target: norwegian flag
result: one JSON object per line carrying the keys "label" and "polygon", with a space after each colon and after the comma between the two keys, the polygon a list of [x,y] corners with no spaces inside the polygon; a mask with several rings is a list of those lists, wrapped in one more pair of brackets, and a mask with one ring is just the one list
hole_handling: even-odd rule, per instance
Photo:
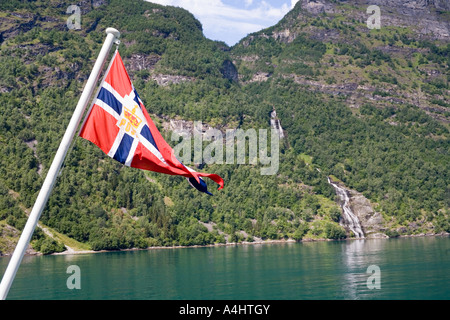
{"label": "norwegian flag", "polygon": [[223,188],[224,183],[222,178],[215,174],[197,172],[181,163],[175,156],[173,150],[163,138],[150,117],[143,104],[131,81],[118,51],[116,50],[101,86],[83,124],[79,135],[95,144],[106,154],[110,157],[127,166],[172,175],[178,175],[186,177],[191,185],[197,189],[210,195],[205,182],[201,177],[208,177],[220,185],[219,190]]}

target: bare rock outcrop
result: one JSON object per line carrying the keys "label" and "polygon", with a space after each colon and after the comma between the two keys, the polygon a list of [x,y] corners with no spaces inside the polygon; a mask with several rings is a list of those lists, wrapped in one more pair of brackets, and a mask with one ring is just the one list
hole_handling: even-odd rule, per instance
{"label": "bare rock outcrop", "polygon": [[[365,9],[371,5],[377,5],[380,9],[382,26],[389,26],[410,27],[414,29],[422,36],[444,40],[448,40],[450,36],[450,22],[446,17],[445,12],[450,11],[450,2],[447,0],[353,0],[348,2],[349,5],[356,5]],[[308,14],[314,16],[323,14],[344,13],[341,7],[334,2],[329,0],[301,0],[300,2],[303,10],[301,14]],[[358,10],[348,11],[352,18],[356,18],[364,22],[369,16],[366,11],[357,9]]]}
{"label": "bare rock outcrop", "polygon": [[224,78],[225,78],[231,81],[237,82],[238,80],[238,71],[235,65],[229,60],[225,60],[222,65],[221,72]]}
{"label": "bare rock outcrop", "polygon": [[384,220],[381,213],[375,211],[372,206],[369,200],[362,194],[354,190],[348,190],[350,201],[350,207],[358,218],[363,229],[365,234],[366,238],[388,238],[383,232],[384,228]]}
{"label": "bare rock outcrop", "polygon": [[[384,220],[381,214],[375,211],[369,200],[362,194],[343,185],[343,183],[334,181],[329,178],[329,183],[332,184],[336,191],[340,194],[341,203],[342,208],[350,213],[353,217],[350,221],[346,221],[344,213],[341,221],[346,229],[347,230],[353,230],[356,225],[359,229],[360,234],[362,230],[362,238],[387,238],[388,236],[383,233],[384,229]],[[342,198],[342,194],[345,194],[345,204]],[[349,226],[344,225],[349,222],[353,224]]]}

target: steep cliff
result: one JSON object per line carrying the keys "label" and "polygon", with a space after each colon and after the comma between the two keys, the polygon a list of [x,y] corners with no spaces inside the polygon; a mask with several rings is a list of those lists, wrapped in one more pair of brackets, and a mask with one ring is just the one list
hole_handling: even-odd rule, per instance
{"label": "steep cliff", "polygon": [[[447,70],[450,58],[449,54],[450,32],[449,3],[444,1],[383,0],[373,1],[357,0],[353,1],[301,0],[278,24],[243,38],[233,51],[242,82],[267,81],[268,77],[292,79],[303,86],[308,90],[322,92],[343,98],[349,106],[356,108],[374,101],[381,107],[394,107],[407,104],[417,106],[440,121],[450,123],[448,107],[449,93]],[[375,11],[366,11],[372,5],[379,7],[379,29],[370,27]]]}

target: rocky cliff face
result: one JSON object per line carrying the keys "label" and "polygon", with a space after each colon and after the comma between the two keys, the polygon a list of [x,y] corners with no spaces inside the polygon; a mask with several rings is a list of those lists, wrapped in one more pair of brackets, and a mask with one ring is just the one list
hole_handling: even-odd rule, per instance
{"label": "rocky cliff face", "polygon": [[[375,211],[369,200],[362,194],[346,187],[340,182],[332,181],[330,178],[329,182],[335,187],[336,191],[341,193],[345,192],[347,196],[345,198],[347,203],[341,203],[344,201],[341,196],[339,201],[343,210],[348,210],[355,219],[356,217],[356,221],[348,221],[345,217],[345,212],[343,212],[341,222],[349,234],[354,228],[355,223],[362,232],[360,236],[366,238],[384,238],[388,237],[383,232],[385,229],[385,222],[381,214]],[[346,225],[350,222],[353,225]]]}
{"label": "rocky cliff face", "polygon": [[366,237],[369,238],[383,238],[388,237],[382,232],[385,230],[384,225],[384,220],[381,214],[375,211],[369,200],[362,194],[354,190],[348,190],[350,201],[350,206],[353,211],[359,219],[360,222]]}
{"label": "rocky cliff face", "polygon": [[[279,77],[292,80],[301,85],[307,90],[329,94],[340,97],[352,108],[356,110],[363,105],[376,103],[378,107],[391,107],[396,108],[407,105],[417,106],[431,116],[444,123],[450,123],[450,119],[447,102],[450,96],[447,73],[449,61],[450,25],[450,2],[439,0],[351,0],[345,1],[323,0],[300,0],[293,9],[275,26],[250,35],[241,41],[236,47],[234,60],[244,84],[254,82],[266,82]],[[366,25],[373,12],[367,12],[369,5],[377,5],[380,10],[380,29],[371,29]],[[311,47],[318,48],[322,45],[326,45],[326,51],[311,53]],[[265,48],[257,52],[256,47]],[[271,57],[267,52],[274,53]]]}
{"label": "rocky cliff face", "polygon": [[417,32],[423,36],[446,40],[449,36],[450,22],[445,12],[450,10],[450,2],[443,0],[358,0],[340,1],[339,4],[334,1],[324,0],[302,0],[300,2],[303,9],[310,14],[315,15],[326,13],[334,14],[339,13],[343,13],[342,3],[346,5],[345,12],[350,7],[352,8],[350,17],[365,20],[370,16],[364,9],[371,5],[375,5],[380,7],[381,20],[382,26],[402,26],[414,28]]}
{"label": "rocky cliff face", "polygon": [[228,79],[229,80],[237,82],[238,80],[238,72],[236,68],[233,63],[229,60],[225,60],[222,65],[221,72],[224,78]]}

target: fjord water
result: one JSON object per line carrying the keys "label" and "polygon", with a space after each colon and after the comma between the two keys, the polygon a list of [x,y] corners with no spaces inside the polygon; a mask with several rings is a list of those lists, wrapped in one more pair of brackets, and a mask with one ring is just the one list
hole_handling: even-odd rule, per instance
{"label": "fjord water", "polygon": [[[395,299],[433,299],[450,300],[450,237],[444,236],[390,239],[370,239],[345,241],[261,244],[213,247],[150,250],[71,255],[25,256],[7,299],[47,299],[95,299],[99,300],[118,299],[158,299],[162,300],[183,299],[222,299],[231,300],[238,299],[287,300],[374,299],[378,300]],[[67,280],[73,273],[67,273],[67,268],[73,265],[80,267],[80,289],[68,289]],[[0,261],[0,274],[5,271],[9,258],[3,257]],[[372,273],[371,265],[379,267],[379,272]],[[379,288],[369,289],[370,285],[379,284]]]}

